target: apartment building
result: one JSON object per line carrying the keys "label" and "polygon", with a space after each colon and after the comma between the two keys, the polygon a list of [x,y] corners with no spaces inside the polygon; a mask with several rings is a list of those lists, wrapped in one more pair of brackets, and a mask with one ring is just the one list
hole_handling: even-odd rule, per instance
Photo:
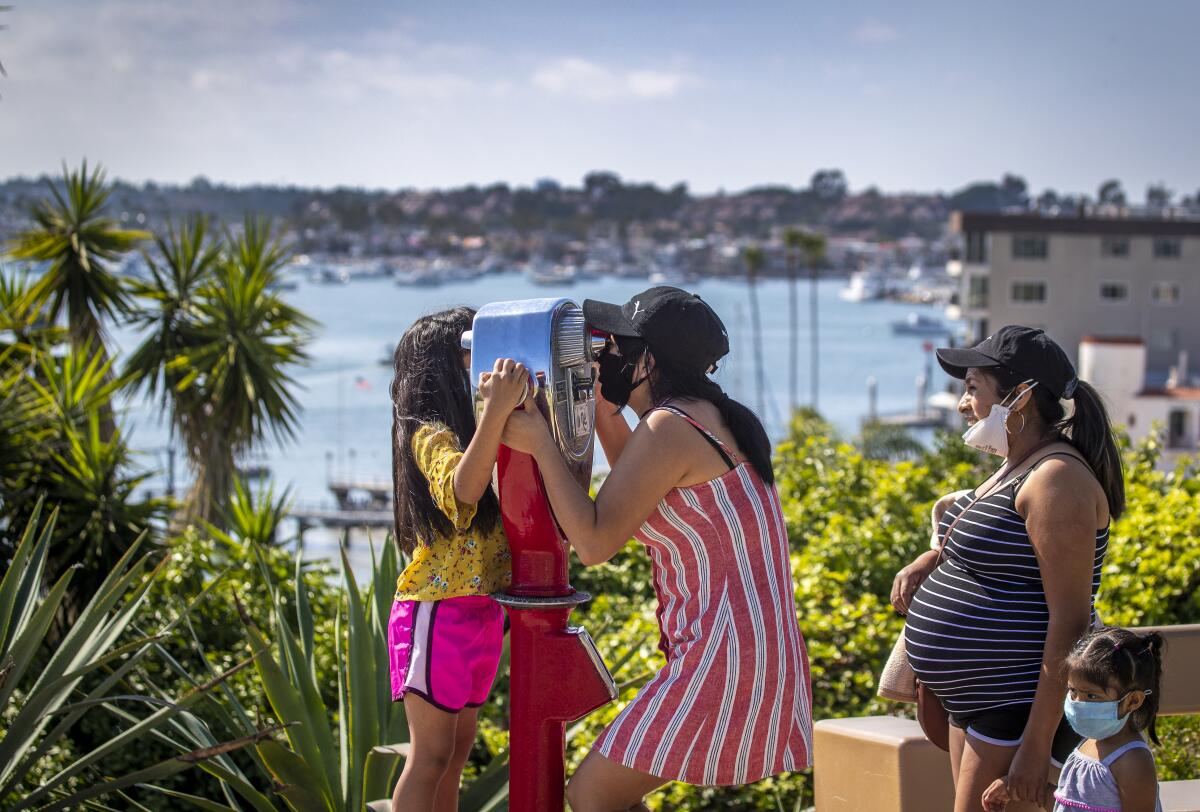
{"label": "apartment building", "polygon": [[1182,353],[1163,386],[1146,386],[1147,347],[1138,337],[1084,336],[1078,348],[1078,375],[1092,384],[1104,395],[1112,421],[1125,428],[1133,440],[1141,440],[1153,431],[1159,433],[1162,441],[1164,467],[1171,468],[1180,454],[1196,454],[1200,449],[1200,386],[1189,385],[1187,353]]}
{"label": "apartment building", "polygon": [[963,236],[962,261],[951,263],[950,271],[961,275],[960,313],[967,324],[966,342],[973,343],[1006,323],[1044,328],[1075,360],[1083,337],[1138,337],[1144,342],[1147,381],[1162,386],[1183,351],[1200,360],[1200,220],[1132,217],[1053,217],[1030,213],[954,213],[950,228]]}

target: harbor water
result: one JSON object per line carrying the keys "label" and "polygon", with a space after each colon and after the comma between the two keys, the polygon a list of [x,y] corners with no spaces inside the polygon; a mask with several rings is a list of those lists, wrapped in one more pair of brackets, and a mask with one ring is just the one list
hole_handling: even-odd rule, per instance
{"label": "harbor water", "polygon": [[[479,306],[492,301],[561,296],[580,302],[587,297],[622,303],[650,285],[644,279],[602,278],[558,286],[538,285],[519,273],[502,273],[436,286],[398,285],[391,279],[357,279],[346,284],[299,281],[297,287],[282,294],[321,325],[310,349],[312,364],[294,372],[303,411],[295,441],[282,446],[268,445],[254,462],[267,468],[277,493],[288,487],[295,502],[302,506],[334,505],[326,484],[330,478],[376,481],[390,481],[390,350],[403,331],[419,316],[455,305]],[[879,413],[916,411],[918,396],[917,377],[925,374],[931,359],[925,349],[930,337],[893,334],[891,323],[906,320],[916,309],[935,316],[933,309],[890,301],[848,302],[839,297],[842,280],[822,280],[819,284],[819,409],[845,437],[853,437],[868,410],[867,379],[877,381]],[[731,353],[720,365],[715,377],[731,395],[758,411],[749,290],[743,281],[705,280],[680,284],[700,294],[723,318],[730,336]],[[789,313],[787,281],[772,278],[758,284],[762,326],[762,352],[766,378],[765,404],[761,414],[773,440],[784,436],[789,406]],[[166,470],[167,430],[157,405],[136,397],[126,404],[123,421],[146,468]],[[799,406],[811,403],[808,280],[799,282]],[[304,535],[307,555],[337,558],[337,533],[311,529]],[[351,546],[356,571],[370,561],[366,545],[356,533]],[[928,392],[943,390],[950,381],[935,365]],[[131,349],[138,336],[119,330],[113,337],[123,352]],[[187,480],[186,466],[177,453],[176,476],[181,484]],[[156,477],[149,486],[161,493],[166,479]]]}

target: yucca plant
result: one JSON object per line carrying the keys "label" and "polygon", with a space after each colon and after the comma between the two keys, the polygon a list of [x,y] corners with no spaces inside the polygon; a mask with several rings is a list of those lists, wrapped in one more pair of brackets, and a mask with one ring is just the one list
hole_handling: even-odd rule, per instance
{"label": "yucca plant", "polygon": [[[180,697],[166,698],[116,692],[123,679],[154,651],[156,642],[173,631],[175,620],[151,635],[130,635],[130,628],[158,571],[152,554],[138,555],[140,540],[132,545],[109,572],[66,635],[52,650],[46,650],[46,636],[66,594],[75,570],[66,571],[46,590],[42,584],[57,515],[55,511],[43,525],[40,502],[33,513],[0,584],[0,736],[0,805],[11,812],[29,809],[44,810],[98,808],[96,799],[186,770],[202,762],[271,737],[276,728],[254,729],[241,738],[193,750],[121,775],[106,775],[103,765],[105,758],[140,741],[174,720],[186,718],[201,725],[188,711],[235,671],[250,665],[248,660]],[[114,736],[84,754],[70,753],[66,766],[46,768],[53,751],[61,747],[75,724],[87,713],[119,705],[152,708],[145,716],[124,712],[130,724]]]}
{"label": "yucca plant", "polygon": [[0,559],[11,555],[40,495],[57,507],[59,515],[47,564],[46,577],[53,582],[69,567],[84,565],[74,576],[51,635],[56,641],[122,554],[147,527],[154,525],[162,512],[163,503],[140,492],[146,476],[132,468],[132,454],[119,430],[104,431],[105,413],[118,384],[111,379],[110,364],[100,351],[85,349],[57,354],[42,351],[32,365],[0,364],[0,398],[8,408],[0,421],[0,449],[12,449],[0,462]]}
{"label": "yucca plant", "polygon": [[291,508],[290,488],[286,488],[280,496],[276,498],[273,484],[269,484],[256,495],[244,479],[239,478],[234,481],[233,489],[222,510],[225,524],[225,530],[209,524],[206,529],[215,537],[228,543],[251,545],[275,545],[278,541],[279,530],[282,523],[288,516]]}
{"label": "yucca plant", "polygon": [[[367,800],[388,796],[399,772],[403,750],[379,746],[407,742],[407,723],[402,704],[391,701],[388,679],[387,627],[394,585],[399,572],[399,557],[394,545],[387,544],[379,556],[372,545],[373,585],[361,593],[343,550],[342,590],[345,600],[336,622],[334,673],[318,673],[316,622],[304,585],[303,549],[297,544],[291,607],[258,545],[248,541],[254,548],[271,613],[271,628],[264,631],[238,602],[263,692],[276,718],[286,729],[286,742],[262,741],[249,752],[272,784],[269,792],[229,764],[210,762],[200,767],[220,780],[224,791],[250,804],[255,810],[299,810],[303,812],[361,812]],[[230,731],[253,731],[252,714],[232,691],[222,690],[219,718]],[[320,684],[337,684],[337,703],[331,708],[321,696]],[[177,747],[201,746],[207,739],[184,733]]]}
{"label": "yucca plant", "polygon": [[[378,558],[372,546],[375,578],[364,596],[342,549],[342,583],[345,596],[344,615],[338,617],[336,675],[318,675],[315,670],[313,619],[302,583],[297,577],[294,613],[288,611],[272,584],[270,595],[275,611],[272,638],[278,640],[278,651],[273,653],[265,635],[246,614],[246,625],[265,695],[279,720],[287,725],[287,745],[264,741],[256,750],[282,789],[278,792],[294,810],[360,811],[367,800],[388,795],[398,771],[399,756],[376,752],[377,745],[407,741],[407,723],[402,704],[391,701],[389,682],[380,676],[388,673],[387,626],[398,569],[398,554],[394,545],[386,544]],[[336,709],[326,708],[317,686],[320,679],[336,679],[339,699]]]}
{"label": "yucca plant", "polygon": [[43,306],[34,293],[35,281],[29,271],[11,272],[0,268],[0,351],[13,350],[6,363],[29,365],[66,338],[66,331],[50,322]]}

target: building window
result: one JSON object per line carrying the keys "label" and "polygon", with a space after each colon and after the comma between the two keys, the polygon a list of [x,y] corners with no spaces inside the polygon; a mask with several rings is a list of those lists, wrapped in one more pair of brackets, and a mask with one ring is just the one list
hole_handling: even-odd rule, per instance
{"label": "building window", "polygon": [[1153,243],[1153,257],[1163,259],[1178,259],[1181,255],[1181,240],[1177,238],[1156,238]]}
{"label": "building window", "polygon": [[1154,282],[1151,286],[1151,302],[1155,304],[1164,305],[1176,305],[1180,303],[1181,299],[1181,289],[1179,283],[1169,282]]}
{"label": "building window", "polygon": [[972,275],[968,278],[967,307],[971,309],[985,309],[988,307],[989,281],[988,276],[976,275]]}
{"label": "building window", "polygon": [[1046,237],[1041,235],[1013,235],[1012,252],[1014,259],[1046,259],[1048,255],[1048,241]]}
{"label": "building window", "polygon": [[987,262],[986,251],[986,232],[977,232],[966,232],[966,263],[982,264]]}
{"label": "building window", "polygon": [[1127,283],[1121,282],[1107,282],[1100,285],[1100,298],[1102,302],[1109,303],[1117,303],[1126,301],[1129,297],[1129,287]]}
{"label": "building window", "polygon": [[1011,302],[1015,304],[1040,304],[1045,303],[1047,296],[1046,283],[1038,281],[1025,281],[1021,282],[1013,282],[1011,289]]}
{"label": "building window", "polygon": [[1187,420],[1188,415],[1186,411],[1176,409],[1169,413],[1168,423],[1167,442],[1168,448],[1179,449],[1189,446]]}
{"label": "building window", "polygon": [[1101,251],[1103,257],[1126,258],[1130,255],[1130,242],[1128,237],[1110,236],[1102,237],[1101,246]]}

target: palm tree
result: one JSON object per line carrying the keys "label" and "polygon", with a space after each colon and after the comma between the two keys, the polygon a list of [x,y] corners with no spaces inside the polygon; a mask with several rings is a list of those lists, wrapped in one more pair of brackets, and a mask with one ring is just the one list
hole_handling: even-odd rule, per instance
{"label": "palm tree", "polygon": [[196,217],[186,221],[177,229],[169,224],[167,237],[155,236],[158,257],[145,255],[150,274],[149,281],[133,283],[132,289],[135,296],[150,306],[133,312],[133,323],[149,331],[144,340],[134,351],[126,363],[125,372],[132,389],[145,388],[151,397],[157,396],[163,409],[169,416],[169,449],[172,454],[176,437],[186,436],[185,420],[198,412],[197,405],[186,402],[196,394],[189,388],[180,391],[177,386],[183,375],[182,371],[168,369],[168,365],[184,347],[186,325],[196,317],[202,287],[210,282],[220,258],[220,245],[210,238],[208,220]]}
{"label": "palm tree", "polygon": [[106,185],[104,171],[98,165],[90,174],[85,160],[80,170],[71,172],[64,166],[61,186],[49,183],[50,199],[39,200],[30,211],[35,226],[18,234],[9,245],[12,258],[45,264],[45,270],[31,292],[37,300],[48,305],[47,316],[56,322],[65,308],[69,337],[74,348],[81,349],[89,343],[102,350],[104,345],[101,318],[129,312],[129,301],[120,279],[109,266],[150,236],[147,232],[121,229],[116,221],[104,214],[104,208],[112,189]]}
{"label": "palm tree", "polygon": [[760,416],[765,416],[765,390],[760,313],[756,287],[758,276],[765,262],[765,256],[762,248],[754,243],[743,248],[742,257],[745,265],[749,291],[753,344],[757,410]]}
{"label": "palm tree", "polygon": [[826,247],[826,238],[818,232],[806,231],[801,234],[799,248],[805,255],[810,272],[810,300],[811,370],[811,406],[814,411],[818,410],[819,377],[818,286],[818,265],[824,259]]}
{"label": "palm tree", "polygon": [[782,237],[785,248],[788,274],[789,311],[789,414],[795,411],[798,401],[798,308],[797,285],[797,253],[803,242],[803,232],[797,227],[789,227],[784,230]]}
{"label": "palm tree", "polygon": [[[98,165],[90,174],[85,160],[79,172],[63,168],[62,188],[49,182],[51,197],[36,202],[30,212],[35,226],[15,236],[9,246],[12,258],[43,264],[44,270],[30,292],[33,301],[45,310],[46,317],[53,325],[66,310],[67,332],[73,351],[88,354],[98,352],[102,360],[107,359],[102,318],[129,312],[129,300],[121,280],[109,267],[150,235],[146,232],[121,229],[116,221],[103,213],[111,188],[106,185],[104,171]],[[116,430],[111,404],[104,404],[99,412],[101,440],[112,440]]]}
{"label": "palm tree", "polygon": [[179,324],[180,347],[162,368],[162,376],[174,384],[176,419],[197,479],[187,502],[190,515],[214,522],[220,515],[215,500],[223,500],[231,492],[236,471],[235,460],[268,436],[282,442],[293,438],[297,425],[299,404],[292,390],[295,384],[287,369],[308,360],[305,346],[311,341],[314,322],[271,291],[288,256],[268,222],[247,218],[241,235],[227,237],[227,249],[195,298],[194,311]]}

